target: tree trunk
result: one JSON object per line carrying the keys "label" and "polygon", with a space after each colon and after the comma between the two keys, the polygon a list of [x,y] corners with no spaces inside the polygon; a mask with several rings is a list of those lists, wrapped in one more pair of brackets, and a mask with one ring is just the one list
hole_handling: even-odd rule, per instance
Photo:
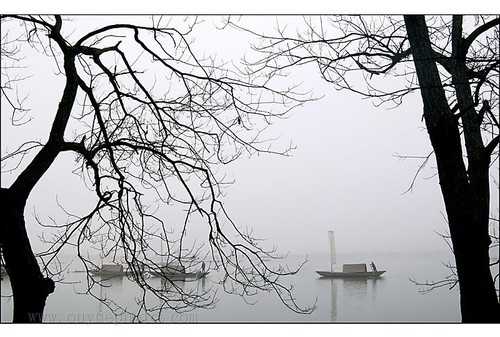
{"label": "tree trunk", "polygon": [[18,198],[7,189],[1,188],[1,198],[4,205],[4,219],[1,227],[1,243],[5,265],[9,278],[13,293],[14,305],[13,322],[18,323],[25,323],[42,322],[44,306],[47,296],[54,291],[54,283],[51,279],[43,277],[30,245],[25,226],[23,213],[25,204],[24,200]]}
{"label": "tree trunk", "polygon": [[[10,281],[13,293],[14,303],[14,309],[13,322],[42,322],[45,303],[48,295],[54,291],[55,286],[53,280],[43,277],[31,247],[27,233],[24,218],[24,209],[28,198],[33,188],[53,163],[61,149],[64,139],[64,134],[76,96],[78,87],[78,79],[74,61],[74,55],[66,50],[65,43],[58,31],[51,32],[52,36],[59,44],[65,53],[64,62],[66,81],[63,93],[50,133],[48,141],[19,175],[10,188],[1,188],[1,199],[3,203],[5,216],[0,227],[0,240],[5,261],[5,265]],[[60,26],[61,18],[56,16],[57,21],[56,28]]]}
{"label": "tree trunk", "polygon": [[494,284],[489,266],[489,247],[491,242],[489,235],[489,209],[490,205],[489,174],[490,154],[486,151],[481,134],[482,117],[476,112],[475,105],[466,69],[466,58],[467,50],[465,46],[462,29],[463,21],[461,15],[454,15],[452,29],[452,56],[454,67],[452,74],[452,81],[455,91],[462,122],[468,165],[467,177],[470,190],[466,197],[471,213],[465,215],[466,223],[454,226],[464,227],[463,235],[457,235],[454,245],[461,248],[456,252],[457,272],[461,277],[461,306],[468,308],[484,307],[484,310],[469,310],[462,312],[462,318],[464,322],[488,322],[500,320],[500,314]]}
{"label": "tree trunk", "polygon": [[467,178],[460,150],[460,137],[457,122],[452,118],[445,118],[433,129],[429,131],[436,154],[441,189],[445,204],[455,259],[459,284],[461,313],[463,322],[498,322],[500,318],[499,305],[490,269],[488,223],[488,217],[484,217],[484,208],[477,207],[475,194],[479,192],[474,189]]}
{"label": "tree trunk", "polygon": [[[457,273],[459,280],[461,313],[463,322],[472,323],[477,323],[481,322],[485,323],[500,322],[500,309],[489,265],[490,261],[489,254],[489,244],[485,242],[479,236],[480,233],[472,233],[474,230],[468,230],[469,236],[456,236],[453,242],[457,269]],[[466,223],[460,224],[461,226],[476,227],[474,223],[471,221]],[[450,228],[458,225],[450,223]]]}
{"label": "tree trunk", "polygon": [[[462,322],[500,322],[500,309],[489,265],[489,248],[490,242],[488,230],[489,206],[489,158],[480,139],[479,126],[470,125],[465,138],[470,171],[465,170],[458,120],[449,107],[434,57],[424,16],[405,16],[405,23],[411,48],[424,106],[424,116],[431,143],[435,152],[441,189],[446,209],[455,258],[459,285]],[[469,114],[476,113],[471,106],[462,107]],[[457,95],[461,96],[465,88],[457,87]],[[464,115],[466,120],[472,115]],[[461,83],[468,83],[462,79]],[[477,127],[477,131],[470,128]],[[463,124],[468,124],[469,120]]]}
{"label": "tree trunk", "polygon": [[0,188],[1,198],[3,204],[4,218],[0,226],[0,242],[5,261],[5,266],[10,279],[14,300],[13,322],[41,322],[47,296],[54,291],[55,285],[51,279],[43,277],[31,247],[27,233],[24,218],[24,209],[29,196],[32,190],[50,167],[63,147],[66,128],[77,94],[79,77],[77,73],[75,64],[76,50],[70,46],[60,33],[62,19],[60,15],[56,15],[54,25],[43,25],[49,30],[48,37],[58,45],[64,56],[64,69],[66,81],[64,89],[50,132],[47,142],[20,174],[9,188]]}

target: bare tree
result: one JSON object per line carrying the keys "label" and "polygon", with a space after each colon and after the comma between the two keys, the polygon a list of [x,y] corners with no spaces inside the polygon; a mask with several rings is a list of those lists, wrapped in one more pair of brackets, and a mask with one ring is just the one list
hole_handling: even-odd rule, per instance
{"label": "bare tree", "polygon": [[[55,290],[54,278],[61,269],[57,258],[63,249],[72,248],[87,272],[98,267],[86,254],[91,247],[100,247],[104,255],[117,261],[122,258],[130,271],[129,277],[143,290],[143,299],[137,309],[158,318],[163,308],[181,310],[210,305],[213,301],[212,294],[185,292],[169,280],[171,292],[155,286],[146,275],[159,267],[159,258],[197,266],[206,253],[223,272],[225,291],[246,295],[259,291],[274,291],[289,309],[299,312],[310,311],[297,305],[289,287],[279,278],[299,271],[279,266],[274,268],[267,260],[277,256],[275,249],[265,250],[255,237],[235,224],[221,201],[224,184],[228,183],[216,167],[234,161],[243,154],[266,153],[287,155],[289,149],[275,151],[260,134],[272,120],[285,116],[289,110],[309,100],[310,95],[290,89],[275,89],[269,78],[257,75],[248,77],[214,58],[198,58],[192,48],[190,35],[198,20],[192,17],[183,29],[173,26],[163,17],[152,17],[149,25],[122,23],[106,25],[77,37],[64,29],[66,20],[60,16],[2,15],[2,68],[2,97],[11,107],[13,124],[28,120],[29,112],[16,93],[16,87],[28,84],[16,73],[20,46],[27,45],[53,59],[65,84],[47,142],[28,141],[14,151],[2,154],[3,170],[19,168],[20,172],[12,185],[1,189],[4,217],[1,227],[1,245],[14,296],[14,322],[41,322],[47,296]],[[45,224],[52,232],[47,250],[35,256],[30,243],[23,214],[30,193],[58,156],[65,151],[76,155],[76,172],[96,195],[95,206],[85,215],[67,213],[68,221]],[[205,245],[187,245],[184,241],[187,226],[193,222],[203,222],[208,226]],[[175,225],[156,215],[156,208],[179,207],[185,212],[184,223],[177,227],[179,235],[172,234]],[[98,280],[88,273],[89,294],[98,297],[92,290]],[[148,306],[147,297],[152,294],[157,301]],[[77,125],[73,137],[69,137],[70,125]],[[159,252],[158,242],[167,247],[166,252]],[[6,33],[19,31],[18,26],[23,30],[17,37]],[[21,162],[32,154],[27,164]]]}
{"label": "bare tree", "polygon": [[420,92],[423,104],[423,115],[437,164],[441,190],[445,203],[460,289],[462,318],[463,322],[498,321],[500,316],[498,299],[490,269],[489,247],[491,243],[489,232],[490,202],[490,169],[498,157],[499,128],[498,119],[499,65],[499,16],[428,16],[409,16],[401,17],[385,16],[355,16],[304,17],[300,32],[288,33],[286,27],[277,26],[277,33],[270,34],[257,32],[241,24],[237,20],[229,19],[226,24],[256,35],[259,41],[253,48],[261,54],[257,59],[247,60],[251,75],[262,71],[270,76],[282,74],[291,68],[311,63],[316,65],[323,79],[332,84],[336,89],[352,91],[372,100],[378,105],[398,106],[409,93]]}

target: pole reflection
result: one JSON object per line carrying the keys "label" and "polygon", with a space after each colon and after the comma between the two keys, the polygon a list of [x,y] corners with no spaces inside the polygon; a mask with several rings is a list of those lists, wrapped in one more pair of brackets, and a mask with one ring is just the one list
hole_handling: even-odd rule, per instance
{"label": "pole reflection", "polygon": [[[377,292],[377,284],[382,280],[370,279],[344,278],[346,279],[329,279],[330,287],[330,321],[334,323],[338,321],[349,312],[354,310],[360,312],[365,311],[375,303]],[[341,311],[347,311],[343,313],[343,315]]]}

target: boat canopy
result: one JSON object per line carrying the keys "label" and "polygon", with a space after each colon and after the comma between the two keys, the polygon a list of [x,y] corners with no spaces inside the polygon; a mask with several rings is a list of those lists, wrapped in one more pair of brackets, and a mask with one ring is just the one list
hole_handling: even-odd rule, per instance
{"label": "boat canopy", "polygon": [[366,264],[343,264],[343,271],[344,273],[361,272],[367,272],[367,269]]}

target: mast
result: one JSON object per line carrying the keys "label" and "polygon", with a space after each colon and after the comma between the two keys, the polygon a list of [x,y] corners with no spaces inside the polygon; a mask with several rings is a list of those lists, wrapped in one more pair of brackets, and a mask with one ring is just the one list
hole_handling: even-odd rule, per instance
{"label": "mast", "polygon": [[335,243],[334,232],[332,231],[328,231],[329,238],[330,244],[330,258],[331,272],[333,272],[334,268],[332,267],[336,264],[336,260]]}

